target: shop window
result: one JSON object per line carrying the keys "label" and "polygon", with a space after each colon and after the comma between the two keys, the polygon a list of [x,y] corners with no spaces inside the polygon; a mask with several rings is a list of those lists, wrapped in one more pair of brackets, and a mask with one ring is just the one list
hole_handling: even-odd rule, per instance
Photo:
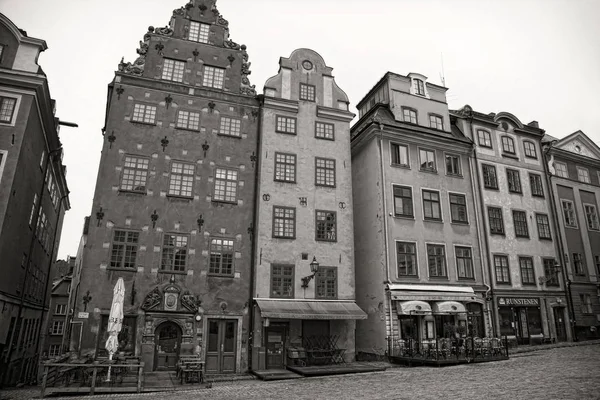
{"label": "shop window", "polygon": [[543,334],[541,316],[539,307],[527,307],[527,313],[528,325],[529,335],[539,335]]}
{"label": "shop window", "polygon": [[409,187],[399,186],[393,185],[394,205],[394,212],[395,216],[408,217],[413,218],[414,216],[412,194],[412,189]]}
{"label": "shop window", "polygon": [[409,159],[408,146],[394,143],[391,143],[391,162],[393,166],[410,167],[409,163]]}
{"label": "shop window", "polygon": [[[125,355],[134,355],[135,353],[137,318],[136,316],[125,316],[123,319],[122,329],[118,334],[119,351],[125,352]],[[102,315],[96,350],[96,356],[104,357],[108,356],[105,345],[109,335],[107,331],[108,321],[108,315]]]}
{"label": "shop window", "polygon": [[294,286],[293,282],[294,272],[294,265],[288,265],[272,264],[271,269],[271,297],[276,298],[294,298]]}

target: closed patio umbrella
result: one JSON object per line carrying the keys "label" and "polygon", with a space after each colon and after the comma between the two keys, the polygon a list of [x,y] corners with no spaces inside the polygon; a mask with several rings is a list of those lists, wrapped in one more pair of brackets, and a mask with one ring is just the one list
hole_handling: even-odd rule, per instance
{"label": "closed patio umbrella", "polygon": [[[118,335],[122,328],[123,316],[123,306],[125,291],[123,279],[119,278],[113,290],[113,297],[110,314],[109,316],[107,330],[109,336],[106,342],[105,347],[109,354],[109,362],[111,361],[119,346]],[[109,366],[107,377],[107,381],[110,381],[111,366]]]}

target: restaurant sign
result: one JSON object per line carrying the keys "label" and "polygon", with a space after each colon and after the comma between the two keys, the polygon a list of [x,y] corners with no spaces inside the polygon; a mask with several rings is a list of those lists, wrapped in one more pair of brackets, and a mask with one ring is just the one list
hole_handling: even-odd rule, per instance
{"label": "restaurant sign", "polygon": [[539,306],[539,298],[523,298],[503,297],[498,297],[498,304],[501,306]]}

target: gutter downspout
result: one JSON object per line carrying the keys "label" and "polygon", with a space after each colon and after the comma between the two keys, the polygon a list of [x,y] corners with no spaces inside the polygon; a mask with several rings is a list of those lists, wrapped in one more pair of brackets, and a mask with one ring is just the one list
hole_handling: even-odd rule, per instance
{"label": "gutter downspout", "polygon": [[556,207],[560,206],[556,202],[552,180],[552,175],[549,170],[548,165],[550,161],[548,158],[548,154],[551,150],[553,146],[552,142],[544,151],[544,167],[549,194],[551,203],[550,210],[554,227],[557,237],[560,262],[564,264],[563,268],[561,268],[561,273],[566,290],[566,298],[570,316],[569,321],[569,326],[571,333],[571,337],[574,342],[578,342],[575,330],[576,322],[571,289],[571,281],[567,273],[567,268],[562,236]]}
{"label": "gutter downspout", "polygon": [[258,213],[260,197],[259,182],[259,174],[261,162],[261,146],[262,124],[262,116],[264,101],[264,95],[257,96],[259,101],[258,120],[257,132],[256,159],[254,183],[255,196],[254,211],[252,227],[250,275],[250,285],[248,305],[249,321],[248,354],[248,369],[250,373],[253,369],[252,364],[252,355],[254,344],[254,334],[255,326],[254,311],[255,269],[257,266],[256,260],[257,232]]}
{"label": "gutter downspout", "polygon": [[[477,186],[478,191],[478,197],[479,199],[482,224],[485,234],[483,235],[485,244],[485,251],[488,267],[487,269],[490,286],[485,285],[488,289],[486,292],[486,305],[489,300],[488,311],[492,311],[489,313],[491,320],[492,336],[500,335],[500,332],[496,332],[496,307],[494,302],[493,291],[491,286],[493,282],[493,278],[491,270],[493,265],[491,261],[489,241],[487,233],[489,228],[486,223],[485,212],[485,208],[483,198],[483,193],[481,185],[481,180],[476,148],[473,145],[473,155],[475,171],[477,180],[476,184],[473,184],[473,192]],[[469,119],[469,127],[471,135],[471,138],[474,138],[473,126],[472,122],[474,117],[471,115]],[[473,174],[470,175],[473,181]],[[479,238],[479,229],[477,229]]]}
{"label": "gutter downspout", "polygon": [[[373,122],[378,124],[379,130],[379,138],[378,143],[380,159],[379,162],[381,173],[382,183],[383,211],[384,239],[385,266],[386,268],[386,282],[388,283],[392,280],[390,279],[389,258],[388,229],[387,217],[388,219],[387,207],[387,203],[385,170],[383,164],[384,160],[383,153],[383,123],[373,120]],[[386,291],[386,300],[388,304],[390,323],[390,330],[387,342],[388,354],[391,354],[393,341],[393,324],[394,322],[392,309],[391,292]]]}

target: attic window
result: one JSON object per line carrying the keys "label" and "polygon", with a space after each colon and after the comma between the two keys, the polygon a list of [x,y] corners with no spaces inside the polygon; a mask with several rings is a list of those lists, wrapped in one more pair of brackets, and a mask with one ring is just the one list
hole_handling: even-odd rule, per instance
{"label": "attic window", "polygon": [[424,96],[425,94],[424,84],[423,80],[418,79],[414,79],[414,83],[415,89],[416,94]]}
{"label": "attic window", "polygon": [[189,40],[204,43],[208,43],[209,29],[209,24],[204,24],[197,22],[192,21],[190,24],[189,36],[188,37]]}

